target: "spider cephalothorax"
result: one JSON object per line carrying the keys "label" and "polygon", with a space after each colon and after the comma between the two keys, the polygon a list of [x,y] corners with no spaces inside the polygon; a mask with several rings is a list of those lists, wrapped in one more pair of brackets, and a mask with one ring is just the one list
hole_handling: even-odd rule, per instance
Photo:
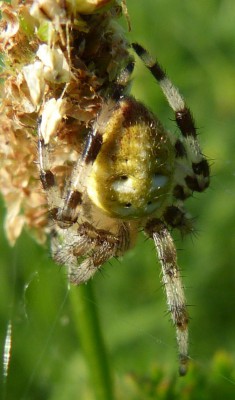
{"label": "spider cephalothorax", "polygon": [[56,177],[51,169],[50,154],[50,144],[46,142],[43,132],[39,123],[39,157],[40,175],[43,187],[47,194],[50,214],[53,222],[52,237],[52,255],[57,263],[67,265],[71,282],[77,284],[85,282],[108,260],[112,257],[120,256],[134,245],[139,230],[143,229],[148,236],[154,240],[162,268],[163,281],[166,291],[168,307],[177,331],[181,375],[186,374],[188,358],[188,336],[187,332],[188,318],[183,289],[177,264],[176,250],[169,231],[170,227],[177,228],[183,233],[192,232],[192,223],[184,211],[183,202],[196,191],[201,192],[209,186],[209,166],[199,147],[193,118],[183,99],[161,68],[139,44],[133,44],[134,49],[157,80],[169,104],[175,113],[176,122],[181,132],[181,137],[168,133],[157,118],[142,104],[125,92],[133,66],[133,62],[129,63],[112,86],[110,93],[105,99],[91,131],[84,140],[84,146],[75,163],[69,181],[61,192],[56,182]]}

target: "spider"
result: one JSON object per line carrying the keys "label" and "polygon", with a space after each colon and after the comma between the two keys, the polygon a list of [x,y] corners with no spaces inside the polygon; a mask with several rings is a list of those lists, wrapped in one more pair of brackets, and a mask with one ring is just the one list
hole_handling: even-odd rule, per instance
{"label": "spider", "polygon": [[182,376],[187,372],[188,358],[188,322],[189,318],[177,260],[176,250],[170,232],[171,228],[178,228],[182,234],[194,231],[192,221],[187,215],[184,209],[184,201],[196,191],[201,192],[209,186],[209,166],[199,147],[195,125],[190,111],[176,88],[159,65],[142,46],[133,42],[132,47],[158,82],[162,91],[175,114],[175,119],[181,133],[178,137],[166,131],[157,117],[152,114],[143,104],[127,93],[128,84],[134,67],[133,60],[123,69],[112,86],[111,92],[104,101],[91,130],[85,140],[84,147],[73,168],[71,176],[62,193],[56,182],[56,178],[51,170],[50,155],[50,145],[46,144],[39,123],[38,136],[38,145],[40,178],[46,194],[53,226],[51,242],[51,254],[56,263],[68,266],[70,282],[76,284],[84,283],[94,275],[106,261],[113,257],[119,257],[135,245],[138,232],[142,229],[154,242],[162,270],[162,280],[165,288],[168,308],[175,326],[179,353],[179,372]]}

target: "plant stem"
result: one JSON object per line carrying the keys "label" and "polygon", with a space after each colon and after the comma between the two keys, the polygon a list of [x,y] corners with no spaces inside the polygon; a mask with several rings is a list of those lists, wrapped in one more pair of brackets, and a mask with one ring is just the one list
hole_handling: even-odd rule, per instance
{"label": "plant stem", "polygon": [[113,381],[107,354],[104,343],[104,340],[101,331],[95,298],[91,282],[77,287],[71,287],[70,292],[70,299],[76,327],[86,359],[90,374],[91,382],[94,392],[95,400],[114,400],[113,387]]}

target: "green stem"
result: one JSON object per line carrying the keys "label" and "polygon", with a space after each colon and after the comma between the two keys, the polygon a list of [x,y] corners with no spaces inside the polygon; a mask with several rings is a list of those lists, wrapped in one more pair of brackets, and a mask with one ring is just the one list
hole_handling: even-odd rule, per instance
{"label": "green stem", "polygon": [[114,400],[113,387],[113,381],[108,359],[100,326],[95,297],[93,291],[91,282],[77,287],[71,287],[70,292],[70,297],[72,309],[77,330],[81,344],[83,350],[86,358],[90,374],[91,381],[95,397],[96,400]]}

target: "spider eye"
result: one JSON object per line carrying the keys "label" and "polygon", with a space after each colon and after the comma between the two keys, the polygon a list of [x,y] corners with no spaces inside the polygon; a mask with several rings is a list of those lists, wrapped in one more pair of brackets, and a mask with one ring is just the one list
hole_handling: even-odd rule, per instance
{"label": "spider eye", "polygon": [[120,178],[120,179],[125,181],[126,180],[128,179],[128,176],[124,175],[123,174]]}
{"label": "spider eye", "polygon": [[125,206],[125,208],[129,208],[133,205],[130,203],[126,203]]}

